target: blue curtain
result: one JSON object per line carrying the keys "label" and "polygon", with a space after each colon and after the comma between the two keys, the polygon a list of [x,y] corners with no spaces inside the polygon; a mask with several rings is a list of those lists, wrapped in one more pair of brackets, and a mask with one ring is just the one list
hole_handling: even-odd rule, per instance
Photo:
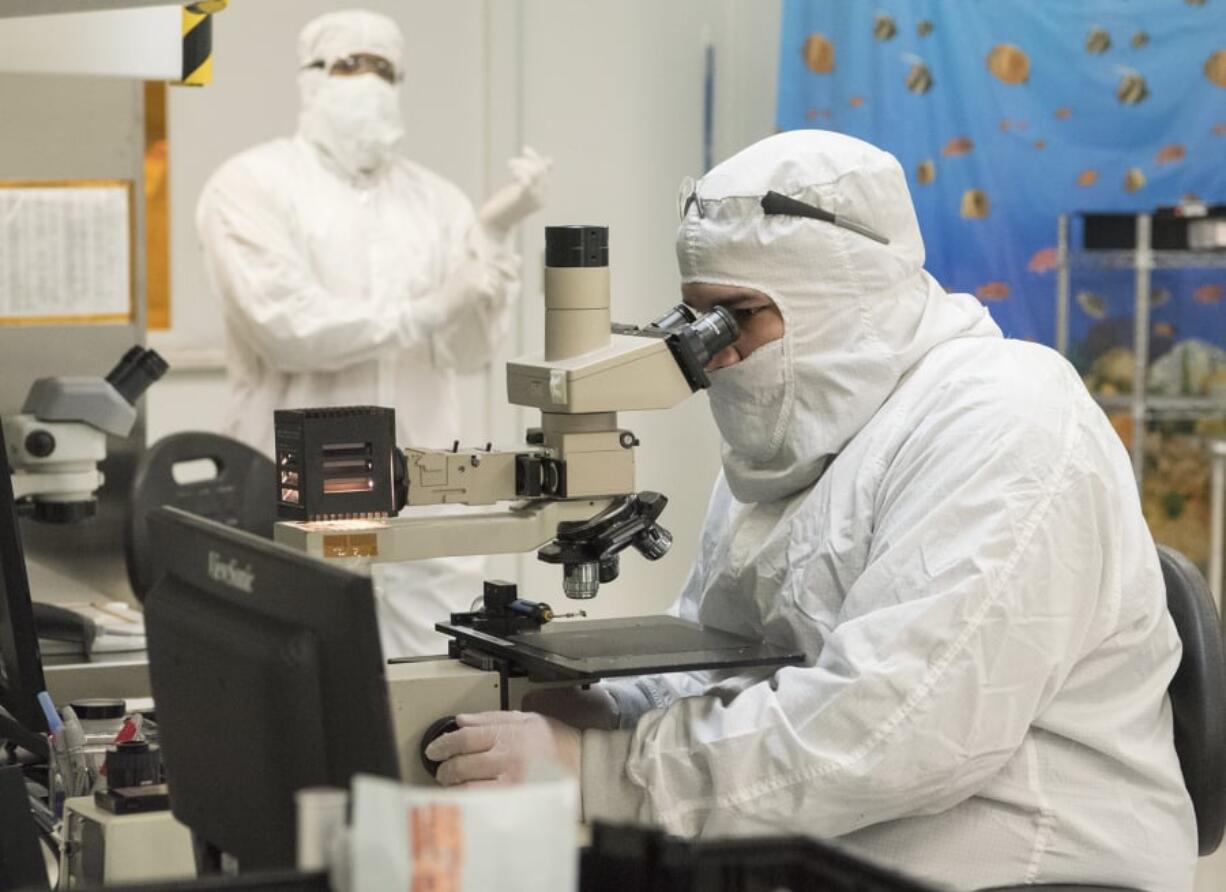
{"label": "blue curtain", "polygon": [[[1054,343],[1055,276],[1051,269],[1060,212],[1150,210],[1192,193],[1209,203],[1226,203],[1226,3],[1221,0],[991,0],[879,0],[873,3],[824,0],[784,0],[777,120],[780,129],[818,128],[844,131],[895,153],[907,172],[928,251],[928,268],[947,289],[977,294],[1009,335]],[[1226,272],[1158,272],[1153,286],[1162,293],[1153,315],[1159,352],[1181,337],[1195,336],[1226,345],[1226,320],[1219,304],[1226,292]],[[1115,335],[1127,342],[1132,310],[1132,274],[1122,272],[1074,277],[1073,344]]]}

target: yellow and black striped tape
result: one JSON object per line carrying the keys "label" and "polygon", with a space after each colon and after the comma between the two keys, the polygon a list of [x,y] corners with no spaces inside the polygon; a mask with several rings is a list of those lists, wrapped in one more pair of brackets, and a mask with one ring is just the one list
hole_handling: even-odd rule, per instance
{"label": "yellow and black striped tape", "polygon": [[212,81],[212,15],[226,8],[227,0],[199,0],[184,6],[182,13],[182,74],[180,84],[195,86],[203,86]]}

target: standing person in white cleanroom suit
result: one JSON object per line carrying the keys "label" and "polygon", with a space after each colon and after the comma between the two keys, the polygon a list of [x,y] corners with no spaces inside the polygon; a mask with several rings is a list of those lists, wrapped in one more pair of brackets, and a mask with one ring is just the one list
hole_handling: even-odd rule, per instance
{"label": "standing person in white cleanroom suit", "polygon": [[[605,685],[595,694],[533,704],[588,731],[528,712],[461,716],[461,729],[432,744],[442,783],[517,780],[534,757],[548,756],[580,776],[586,819],[643,820],[687,836],[796,831],[837,838],[875,859],[962,890],[1027,882],[1095,882],[1168,892],[1190,892],[1196,856],[1194,815],[1175,752],[1167,687],[1180,659],[1181,645],[1166,609],[1163,581],[1124,448],[1070,365],[1048,348],[1003,338],[985,308],[966,294],[948,294],[923,270],[924,250],[902,170],[893,156],[848,136],[802,130],[765,139],[715,168],[698,183],[676,237],[685,299],[699,311],[725,303],[742,319],[742,340],[714,359],[710,403],[724,443],[722,475],[715,486],[695,566],[677,607],[682,617],[805,650],[808,665],[752,674],[653,677]],[[889,245],[821,220],[765,213],[760,201],[771,190],[836,213],[888,237]]]}
{"label": "standing person in white cleanroom suit", "polygon": [[[510,163],[515,182],[478,216],[459,188],[406,158],[395,149],[404,132],[398,85],[402,76],[402,37],[394,21],[374,13],[355,11],[327,14],[307,24],[299,38],[301,108],[297,134],[250,148],[224,164],[204,188],[196,215],[209,278],[224,300],[230,390],[227,433],[272,456],[274,409],[373,404],[395,408],[399,445],[444,446],[459,435],[455,372],[476,370],[490,361],[501,332],[505,307],[518,282],[518,262],[498,241],[517,220],[539,206],[549,163],[528,150]],[[482,561],[470,558],[375,566],[381,629],[386,656],[445,652],[445,642],[432,624],[469,605],[480,592]]]}

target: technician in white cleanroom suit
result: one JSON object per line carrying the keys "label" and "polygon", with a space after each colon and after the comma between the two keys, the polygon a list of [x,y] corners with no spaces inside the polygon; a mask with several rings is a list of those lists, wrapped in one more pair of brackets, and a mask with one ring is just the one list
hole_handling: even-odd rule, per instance
{"label": "technician in white cleanroom suit", "polygon": [[[325,15],[306,25],[299,38],[301,108],[297,133],[247,150],[223,165],[204,188],[196,215],[209,278],[223,299],[227,337],[230,402],[226,432],[271,456],[274,409],[369,404],[395,407],[399,445],[444,446],[460,435],[455,372],[476,370],[489,362],[501,332],[505,306],[518,282],[518,262],[498,241],[518,219],[539,206],[549,163],[528,150],[510,164],[515,182],[494,196],[479,217],[459,188],[406,158],[395,149],[404,132],[398,85],[402,76],[402,37],[394,21],[371,12],[353,11]],[[433,631],[433,623],[468,605],[480,593],[481,561],[473,558],[379,566],[376,577],[385,654],[444,653],[446,640]]]}
{"label": "technician in white cleanroom suit", "polygon": [[[1164,586],[1124,448],[1072,368],[1051,349],[1003,338],[984,307],[966,294],[947,294],[923,269],[923,246],[902,171],[893,156],[848,136],[802,130],[770,137],[726,161],[701,179],[678,232],[677,247],[686,300],[700,310],[720,302],[742,311],[743,339],[713,361],[710,403],[723,440],[723,474],[715,486],[695,566],[678,605],[682,617],[804,649],[808,665],[728,678],[666,676],[605,685],[600,695],[624,730],[579,730],[532,713],[480,713],[431,745],[443,783],[518,779],[535,753],[548,755],[580,775],[586,819],[643,820],[687,836],[780,831],[839,837],[857,850],[914,874],[965,889],[1026,882],[1086,881],[1176,892],[1190,891],[1196,855],[1194,816],[1173,745],[1167,687],[1180,659],[1180,642],[1165,607]],[[834,212],[888,237],[889,245],[818,219],[765,215],[759,201],[770,190]]]}

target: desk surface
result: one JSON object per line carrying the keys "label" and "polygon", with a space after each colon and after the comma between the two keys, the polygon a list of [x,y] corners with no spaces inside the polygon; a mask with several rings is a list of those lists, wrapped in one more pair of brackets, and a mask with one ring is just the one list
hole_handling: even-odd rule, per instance
{"label": "desk surface", "polygon": [[98,660],[92,663],[76,663],[65,665],[45,665],[44,673],[48,691],[55,704],[67,704],[73,700],[94,697],[122,698],[126,700],[151,697],[148,663],[143,655],[114,654],[115,659]]}

